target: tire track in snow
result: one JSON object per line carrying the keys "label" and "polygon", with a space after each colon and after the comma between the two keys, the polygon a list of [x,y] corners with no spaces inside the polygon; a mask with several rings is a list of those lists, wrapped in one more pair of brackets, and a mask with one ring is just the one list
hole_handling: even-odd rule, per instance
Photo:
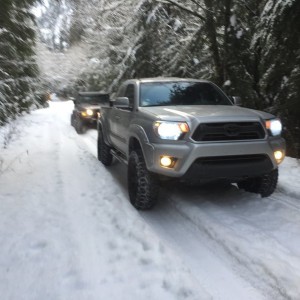
{"label": "tire track in snow", "polygon": [[277,192],[275,193],[269,197],[271,199],[281,203],[291,208],[297,210],[300,214],[300,199],[295,198],[288,195],[283,192]]}
{"label": "tire track in snow", "polygon": [[[138,284],[135,288],[131,290],[129,295],[123,295],[121,299],[140,299],[141,297],[131,295],[140,294],[145,295],[145,299],[157,299],[154,294],[164,295],[162,299],[208,299],[208,295],[199,284],[195,285],[193,277],[189,273],[173,256],[169,257],[159,242],[154,238],[155,244],[150,244],[153,239],[146,229],[145,223],[138,217],[137,212],[124,199],[123,193],[119,194],[119,187],[114,188],[116,193],[112,195],[107,186],[111,181],[110,172],[100,165],[95,157],[95,152],[91,147],[96,143],[89,143],[85,136],[79,136],[74,132],[70,132],[71,128],[67,124],[59,129],[61,133],[61,149],[62,155],[60,161],[64,184],[63,197],[66,202],[72,237],[78,260],[77,278],[79,278],[79,288],[83,290],[93,290],[99,288],[99,275],[104,273],[100,268],[106,268],[110,272],[107,277],[122,281],[127,285]],[[105,238],[101,241],[94,236],[98,229],[102,238],[104,229],[101,225],[108,226],[110,232],[118,232],[120,236],[110,236],[108,242]],[[83,186],[85,191],[90,190],[92,191],[84,196],[77,193],[79,184]],[[140,274],[137,279],[135,274],[130,274],[136,270],[142,271],[145,269],[145,274]],[[109,247],[110,251],[105,251],[102,258],[98,251]],[[110,292],[105,294],[113,295],[119,292],[113,288]],[[118,218],[117,209],[121,211],[122,218]],[[133,263],[129,270],[127,259]],[[144,279],[153,274],[155,278]],[[147,272],[154,268],[158,271]],[[146,296],[147,289],[151,298]],[[81,180],[74,178],[77,174]],[[101,186],[105,190],[101,193]],[[196,290],[188,286],[197,287]],[[111,297],[118,300],[120,297]],[[97,199],[101,194],[103,198]],[[112,180],[112,186],[116,185]],[[128,248],[128,242],[132,245]],[[128,283],[128,277],[132,279]],[[122,278],[125,273],[126,279]],[[98,211],[101,217],[99,220]],[[136,226],[140,227],[140,232]],[[159,277],[163,279],[161,283]],[[102,294],[100,289],[98,294]],[[104,284],[109,285],[106,281]],[[142,251],[138,251],[141,247]],[[97,177],[102,175],[102,178]]]}
{"label": "tire track in snow", "polygon": [[[62,194],[66,207],[65,209],[70,227],[71,240],[73,244],[73,249],[71,249],[74,264],[69,273],[65,277],[66,284],[72,284],[74,288],[78,290],[78,299],[97,299],[101,293],[99,289],[101,283],[104,279],[99,271],[103,263],[97,241],[94,235],[97,230],[98,225],[92,210],[89,196],[86,193],[90,186],[90,179],[85,177],[85,173],[82,172],[84,157],[84,148],[78,144],[78,138],[76,133],[70,132],[67,124],[61,123],[58,128],[60,143],[60,152],[59,165],[63,183],[63,189]],[[82,186],[82,192],[78,192],[80,186]],[[57,121],[58,125],[62,121],[58,119]]]}
{"label": "tire track in snow", "polygon": [[[273,295],[270,299],[297,299],[297,294],[293,293],[298,287],[294,286],[292,292],[284,286],[289,283],[289,279],[282,277],[282,270],[276,274],[276,265],[272,269],[272,260],[279,266],[288,270],[294,270],[294,275],[287,275],[291,282],[295,281],[293,276],[298,276],[300,281],[300,271],[297,267],[298,256],[293,258],[292,253],[281,245],[270,235],[265,232],[254,224],[249,219],[239,216],[235,218],[234,214],[225,216],[228,218],[228,224],[220,221],[220,219],[224,219],[224,205],[220,207],[219,213],[215,209],[218,205],[214,204],[217,202],[214,198],[218,195],[213,193],[207,193],[205,202],[199,205],[194,201],[185,201],[181,196],[183,192],[170,192],[170,200],[181,215],[190,221],[204,233],[219,244],[238,264],[245,267],[248,271],[248,278],[255,285],[260,285],[258,281],[263,282],[261,289],[267,291],[268,295]],[[266,242],[269,244],[267,249],[262,248],[262,251],[267,251],[267,255],[260,257],[259,253],[252,253],[245,249],[246,245],[250,248],[260,247],[260,244],[264,245]],[[252,234],[253,240],[241,235],[247,231]],[[282,256],[276,257],[272,252],[279,249]],[[236,225],[244,229],[238,234],[234,228]],[[230,201],[230,198],[222,193],[222,199]],[[199,196],[199,202],[203,201],[203,197]],[[263,257],[270,262],[265,264]],[[183,195],[188,197],[188,192]]]}
{"label": "tire track in snow", "polygon": [[[164,204],[159,206],[149,213],[141,213],[142,218],[155,232],[163,244],[169,248],[182,259],[198,281],[202,285],[213,294],[213,299],[272,299],[265,296],[262,291],[258,291],[233,268],[240,269],[239,265],[232,266],[232,260],[223,262],[223,259],[218,256],[213,249],[217,244],[208,240],[194,223],[183,216],[174,208],[171,200]],[[124,190],[127,194],[126,179],[126,171],[124,165],[119,165],[110,170],[123,187]],[[86,135],[81,137],[93,155],[96,156],[96,151],[92,148],[96,146],[96,136],[94,131],[88,131]],[[183,244],[177,241],[182,241],[182,236],[188,237]],[[211,263],[217,272],[211,270],[210,262]],[[245,272],[244,268],[238,272]],[[214,282],[215,286],[211,286],[211,282]],[[190,256],[192,249],[193,257]],[[160,199],[162,203],[164,199]]]}
{"label": "tire track in snow", "polygon": [[[228,241],[221,237],[224,230],[219,226],[212,224],[217,220],[207,218],[198,206],[192,208],[196,211],[199,210],[199,214],[203,216],[205,221],[199,221],[199,218],[194,219],[190,213],[181,208],[186,205],[184,200],[167,196],[172,206],[175,207],[179,215],[185,219],[189,225],[186,225],[185,234],[190,235],[189,231],[196,227],[200,234],[204,233],[208,239],[217,244],[219,248],[224,250],[235,262],[232,267],[237,269],[241,277],[250,282],[263,293],[270,295],[266,298],[273,299],[295,299],[292,293],[289,293],[285,286],[286,282],[282,282],[267,265],[258,258],[248,257],[249,253],[245,252],[242,248],[238,246],[237,241]],[[289,250],[284,248],[282,244],[278,243],[274,237],[263,231],[248,219],[244,217],[234,218],[231,216],[231,222],[239,223],[243,226],[254,232],[259,241],[267,241],[272,245],[269,249],[272,253],[272,248],[281,249],[280,252],[286,257],[290,256]],[[280,204],[295,209],[299,210],[299,208],[292,200],[282,199],[278,198],[278,192],[267,199],[276,201]],[[90,150],[96,141],[95,135],[91,132],[83,138]],[[239,240],[252,246],[252,242],[241,236],[234,236]],[[167,232],[173,233],[169,227],[168,218],[164,226],[160,225]],[[245,199],[245,195],[254,196],[250,194],[238,191],[238,197]],[[146,222],[155,229],[151,216],[146,218]],[[235,235],[234,230],[227,226],[227,235]],[[289,266],[289,260],[282,261],[282,266]],[[214,205],[214,201],[211,202],[208,194],[208,203]],[[276,259],[276,255],[269,259]],[[163,242],[166,237],[161,237]],[[94,156],[96,151],[92,151]],[[181,252],[180,257],[184,256]],[[188,252],[189,248],[184,250]],[[126,190],[126,186],[122,187]],[[173,194],[168,192],[169,195]],[[119,176],[119,174],[114,175]]]}

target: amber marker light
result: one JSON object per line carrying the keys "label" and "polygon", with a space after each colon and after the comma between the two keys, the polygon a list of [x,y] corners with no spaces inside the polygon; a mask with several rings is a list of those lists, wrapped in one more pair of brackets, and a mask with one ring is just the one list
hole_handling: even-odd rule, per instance
{"label": "amber marker light", "polygon": [[179,126],[183,134],[184,133],[188,133],[189,131],[189,127],[187,123],[180,123]]}
{"label": "amber marker light", "polygon": [[269,120],[265,122],[266,128],[266,129],[270,130],[271,126],[271,121]]}

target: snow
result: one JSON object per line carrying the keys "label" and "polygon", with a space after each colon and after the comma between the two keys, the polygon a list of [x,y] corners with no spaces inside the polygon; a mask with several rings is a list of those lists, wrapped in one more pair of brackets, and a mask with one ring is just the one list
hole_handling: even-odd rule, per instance
{"label": "snow", "polygon": [[236,35],[237,39],[240,39],[243,35],[243,29],[241,29],[237,31]]}
{"label": "snow", "polygon": [[61,89],[65,86],[69,86],[70,82],[74,82],[81,72],[88,64],[88,60],[85,53],[86,49],[85,45],[75,46],[65,51],[64,53],[60,52],[55,52],[48,50],[44,44],[38,43],[37,47],[38,51],[37,61],[40,68],[41,76],[49,85],[50,90],[55,86]]}
{"label": "snow", "polygon": [[237,24],[237,20],[236,15],[232,15],[230,18],[230,23],[232,27],[235,27]]}
{"label": "snow", "polygon": [[199,59],[195,58],[193,58],[193,61],[195,65],[198,65],[200,63]]}
{"label": "snow", "polygon": [[282,168],[280,180],[278,188],[283,192],[288,195],[290,195],[298,199],[300,199],[300,161],[289,157],[286,157],[283,163],[284,168]]}
{"label": "snow", "polygon": [[234,185],[227,187],[218,186],[192,187],[167,185],[162,188],[158,205],[151,212],[138,212],[129,204],[126,183],[126,166],[116,162],[109,168],[102,166],[96,158],[96,130],[92,129],[80,137],[69,124],[73,103],[56,101],[49,104],[51,108],[39,110],[22,117],[0,129],[0,289],[1,299],[166,299],[299,299],[300,291],[300,175],[300,165],[297,160],[287,157],[280,167],[278,190],[271,197],[262,199],[258,196],[238,190]]}
{"label": "snow", "polygon": [[231,85],[231,81],[230,80],[226,80],[223,85],[226,86],[230,86]]}
{"label": "snow", "polygon": [[182,23],[179,19],[175,19],[175,21],[173,27],[174,31],[177,31],[182,27]]}

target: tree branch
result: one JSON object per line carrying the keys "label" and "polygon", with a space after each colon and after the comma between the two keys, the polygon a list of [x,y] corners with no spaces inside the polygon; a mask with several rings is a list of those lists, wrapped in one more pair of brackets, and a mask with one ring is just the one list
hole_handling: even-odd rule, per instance
{"label": "tree branch", "polygon": [[187,12],[200,19],[203,21],[207,20],[200,14],[194,11],[189,8],[186,7],[181,4],[180,4],[173,0],[155,0],[158,2],[166,4],[172,4],[178,8],[186,12]]}

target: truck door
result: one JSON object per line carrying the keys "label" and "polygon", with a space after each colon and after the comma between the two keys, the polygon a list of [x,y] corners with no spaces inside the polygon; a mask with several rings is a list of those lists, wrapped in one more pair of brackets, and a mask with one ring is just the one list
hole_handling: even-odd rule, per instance
{"label": "truck door", "polygon": [[[112,144],[116,149],[121,150],[121,145],[122,147],[121,140],[122,138],[119,132],[119,128],[120,118],[120,109],[114,106],[111,110],[110,113],[108,120],[110,130],[109,131],[109,137]],[[117,94],[117,97],[122,97],[124,94],[127,87],[127,85],[123,84],[120,88]]]}
{"label": "truck door", "polygon": [[117,129],[120,143],[119,144],[120,150],[125,154],[127,151],[128,135],[130,123],[130,121],[132,117],[135,98],[136,98],[135,85],[130,83],[131,84],[128,84],[124,94],[124,97],[128,97],[129,101],[130,107],[129,109],[118,109],[118,115],[119,117],[117,121]]}

